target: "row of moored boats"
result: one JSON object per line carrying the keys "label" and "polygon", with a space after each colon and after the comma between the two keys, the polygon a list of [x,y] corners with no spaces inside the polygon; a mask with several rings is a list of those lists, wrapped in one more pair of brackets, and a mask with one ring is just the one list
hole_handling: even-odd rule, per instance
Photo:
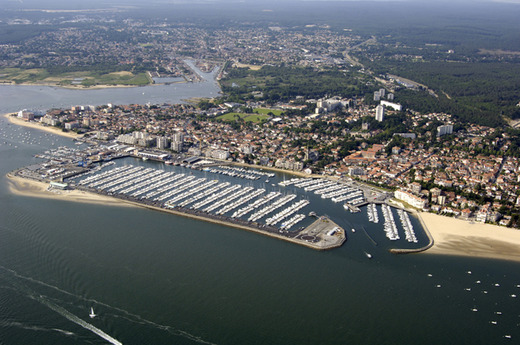
{"label": "row of moored boats", "polygon": [[215,180],[209,180],[205,178],[137,166],[128,165],[114,168],[80,179],[77,184],[87,188],[102,191],[110,195],[124,195],[139,200],[161,203],[166,208],[184,207],[217,215],[224,215],[232,213],[231,218],[240,218],[249,215],[248,220],[254,223],[265,218],[265,224],[273,226],[282,222],[280,229],[287,230],[304,219],[305,215],[295,213],[309,204],[309,200],[292,201],[298,197],[294,194],[284,195],[278,192],[272,192],[266,195],[266,190]]}

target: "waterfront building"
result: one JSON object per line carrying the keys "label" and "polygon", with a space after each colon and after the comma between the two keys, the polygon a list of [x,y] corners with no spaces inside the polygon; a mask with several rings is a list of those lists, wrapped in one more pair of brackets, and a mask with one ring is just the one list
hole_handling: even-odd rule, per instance
{"label": "waterfront building", "polygon": [[68,184],[67,183],[63,183],[52,181],[51,180],[49,187],[52,188],[62,190],[66,190],[68,188]]}
{"label": "waterfront building", "polygon": [[399,200],[401,200],[410,205],[416,208],[421,209],[425,208],[426,206],[427,201],[424,199],[420,197],[414,195],[406,191],[400,190],[396,190],[394,194],[395,198]]}
{"label": "waterfront building", "polygon": [[220,149],[208,149],[205,151],[205,155],[208,157],[217,159],[226,160],[228,157],[229,159],[229,151]]}
{"label": "waterfront building", "polygon": [[34,120],[34,113],[25,109],[23,110],[18,112],[18,118],[20,118],[26,121],[30,121]]}
{"label": "waterfront building", "polygon": [[173,151],[180,152],[183,150],[184,138],[184,134],[181,132],[175,132],[172,137],[171,146],[171,148]]}
{"label": "waterfront building", "polygon": [[156,139],[156,145],[158,149],[166,149],[168,146],[169,141],[167,137],[159,136]]}
{"label": "waterfront building", "polygon": [[71,122],[65,123],[65,129],[70,130],[74,129],[79,127],[79,123],[75,121],[73,122]]}
{"label": "waterfront building", "polygon": [[55,117],[47,114],[48,115],[43,116],[40,120],[41,123],[52,126],[56,126],[58,124],[59,120]]}
{"label": "waterfront building", "polygon": [[[171,150],[177,152],[181,152],[183,148],[183,143],[181,142],[172,141],[170,146]],[[199,149],[199,153],[200,155],[200,151]]]}
{"label": "waterfront building", "polygon": [[137,138],[136,138],[131,134],[122,134],[117,137],[116,141],[124,144],[133,145],[137,144]]}

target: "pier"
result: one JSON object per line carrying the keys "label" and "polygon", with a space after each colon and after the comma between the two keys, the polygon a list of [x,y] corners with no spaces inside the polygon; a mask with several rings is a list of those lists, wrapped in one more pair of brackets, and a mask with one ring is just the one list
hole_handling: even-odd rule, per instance
{"label": "pier", "polygon": [[412,249],[396,249],[398,248],[391,249],[388,251],[394,254],[409,254],[420,253],[425,251],[433,247],[434,243],[434,239],[430,233],[426,225],[422,219],[420,215],[421,214],[416,213],[417,216],[420,222],[429,241],[427,245],[420,248]]}

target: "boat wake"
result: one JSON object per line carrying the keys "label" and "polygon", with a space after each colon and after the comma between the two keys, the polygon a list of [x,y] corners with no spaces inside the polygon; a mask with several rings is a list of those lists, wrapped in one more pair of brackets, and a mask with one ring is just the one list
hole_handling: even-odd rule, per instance
{"label": "boat wake", "polygon": [[122,345],[122,343],[116,339],[106,333],[100,329],[91,324],[86,322],[80,318],[63,308],[59,306],[54,304],[42,297],[36,298],[35,299],[44,304],[51,309],[60,314],[69,320],[86,329],[89,330],[102,338],[115,345]]}
{"label": "boat wake", "polygon": [[30,325],[15,321],[10,321],[0,320],[0,327],[15,327],[21,329],[33,331],[48,332],[57,332],[65,335],[74,337],[78,335],[70,331],[60,329],[56,328],[46,328],[39,325]]}
{"label": "boat wake", "polygon": [[[146,319],[122,309],[114,307],[94,299],[89,299],[73,294],[58,287],[39,280],[21,275],[13,270],[0,265],[0,269],[9,274],[18,281],[12,280],[15,290],[19,292],[24,291],[28,297],[41,303],[75,323],[86,329],[87,329],[113,344],[122,344],[117,340],[96,327],[85,321],[63,308],[50,301],[44,296],[35,292],[25,284],[20,284],[21,280],[42,286],[75,298],[112,310],[117,311],[112,316],[127,320],[129,322],[149,326],[167,332],[172,335],[184,338],[200,344],[212,345],[216,345],[197,336],[169,325],[162,325]],[[66,335],[73,335],[66,331],[61,332]],[[59,329],[52,329],[59,332]]]}

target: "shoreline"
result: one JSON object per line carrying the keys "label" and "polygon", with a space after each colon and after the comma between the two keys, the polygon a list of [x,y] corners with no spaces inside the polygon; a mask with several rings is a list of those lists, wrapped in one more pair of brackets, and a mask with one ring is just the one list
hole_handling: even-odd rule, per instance
{"label": "shoreline", "polygon": [[423,253],[433,255],[445,255],[504,260],[520,262],[520,230],[490,224],[480,223],[474,223],[467,221],[425,212],[420,212],[419,217],[423,221],[434,240],[434,245]]}
{"label": "shoreline", "polygon": [[22,83],[17,84],[13,82],[1,82],[0,85],[15,86],[40,86],[60,88],[74,90],[92,90],[96,89],[119,88],[123,88],[140,87],[154,85],[154,83],[152,83],[141,85],[124,85],[120,84],[114,85],[101,84],[89,86],[77,85],[78,86],[72,85],[61,85],[50,83],[32,83],[28,82]]}
{"label": "shoreline", "polygon": [[55,127],[49,126],[45,126],[37,122],[31,122],[20,119],[14,116],[17,113],[9,113],[3,115],[10,123],[21,126],[40,130],[57,135],[73,139],[77,139],[83,137],[83,135],[78,134],[74,132],[68,131],[70,132],[64,132],[60,129]]}
{"label": "shoreline", "polygon": [[88,193],[80,190],[49,191],[47,183],[37,181],[16,176],[15,176],[10,173],[6,174],[9,191],[14,194],[21,196],[52,199],[57,199],[61,200],[110,206],[125,206],[130,207],[130,205],[120,202],[116,199],[92,193]]}
{"label": "shoreline", "polygon": [[316,250],[327,250],[339,247],[345,242],[341,241],[338,245],[324,245],[316,244],[299,239],[287,237],[263,230],[240,224],[184,212],[178,211],[171,209],[167,209],[141,203],[103,195],[91,192],[74,189],[70,190],[49,191],[47,183],[20,177],[8,172],[7,177],[9,191],[16,195],[31,197],[48,198],[59,200],[87,203],[109,206],[138,207],[171,214],[197,220],[225,226],[251,232],[292,243]]}

